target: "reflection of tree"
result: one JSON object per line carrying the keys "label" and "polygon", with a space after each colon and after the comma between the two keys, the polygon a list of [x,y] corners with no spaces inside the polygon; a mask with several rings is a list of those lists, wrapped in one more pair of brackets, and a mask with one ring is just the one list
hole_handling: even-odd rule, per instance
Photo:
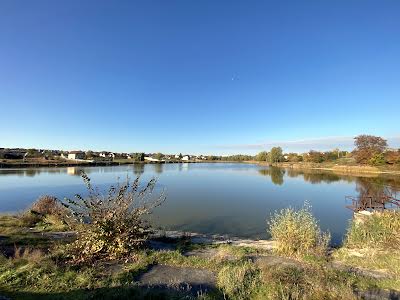
{"label": "reflection of tree", "polygon": [[360,198],[368,196],[375,198],[382,197],[383,195],[395,197],[400,191],[400,179],[395,177],[358,177],[356,181],[356,189],[359,194]]}
{"label": "reflection of tree", "polygon": [[136,176],[139,176],[144,173],[144,171],[145,165],[141,163],[136,163],[134,164],[133,165],[133,171]]}
{"label": "reflection of tree", "polygon": [[153,165],[155,173],[160,174],[164,171],[163,170],[164,164],[158,163],[154,164]]}
{"label": "reflection of tree", "polygon": [[25,173],[24,175],[29,177],[33,177],[37,174],[41,172],[40,171],[33,169],[28,169],[24,171],[26,172]]}
{"label": "reflection of tree", "polygon": [[288,176],[293,178],[294,177],[303,176],[304,180],[313,184],[316,184],[324,182],[325,183],[329,183],[339,181],[344,178],[340,176],[330,172],[325,172],[321,171],[311,170],[310,171],[306,170],[288,169]]}
{"label": "reflection of tree", "polygon": [[261,169],[260,168],[259,173],[265,176],[270,176],[271,178],[272,183],[276,185],[282,185],[284,181],[283,178],[285,174],[285,169],[280,168],[276,167],[270,167],[267,169]]}
{"label": "reflection of tree", "polygon": [[355,211],[368,210],[373,210],[398,207],[394,204],[396,204],[396,198],[400,186],[398,178],[389,178],[378,176],[380,177],[357,177],[356,182],[356,189],[359,194],[358,197],[347,197],[352,200],[352,205],[349,207]]}

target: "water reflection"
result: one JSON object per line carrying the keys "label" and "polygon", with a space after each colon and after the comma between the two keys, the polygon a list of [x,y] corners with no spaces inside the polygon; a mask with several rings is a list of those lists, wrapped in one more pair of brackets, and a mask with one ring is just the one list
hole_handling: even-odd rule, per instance
{"label": "water reflection", "polygon": [[133,164],[133,171],[136,176],[139,176],[143,174],[145,170],[145,164]]}
{"label": "water reflection", "polygon": [[181,164],[139,164],[115,166],[15,169],[0,169],[0,212],[13,212],[27,208],[39,195],[48,194],[61,198],[72,197],[77,193],[84,194],[86,190],[79,175],[81,169],[88,173],[94,184],[104,191],[119,178],[123,182],[127,175],[131,179],[141,174],[143,182],[154,176],[159,177],[158,188],[167,188],[167,201],[155,211],[153,217],[157,224],[167,229],[224,234],[229,233],[235,236],[250,237],[267,237],[265,221],[268,216],[275,211],[289,206],[300,207],[307,199],[313,207],[313,212],[320,222],[324,230],[329,230],[335,243],[340,243],[353,212],[346,208],[345,195],[377,194],[389,191],[393,193],[400,191],[400,178],[395,176],[369,176],[365,174],[358,177],[333,173],[328,171],[285,169],[274,167],[269,168],[247,164],[212,163],[194,164],[183,163]]}
{"label": "water reflection", "polygon": [[156,174],[160,174],[163,173],[164,164],[158,163],[154,164],[153,165],[153,169]]}
{"label": "water reflection", "polygon": [[67,174],[69,175],[76,176],[80,176],[81,174],[81,169],[77,167],[67,167]]}
{"label": "water reflection", "polygon": [[316,170],[304,170],[292,169],[288,169],[288,176],[293,178],[294,177],[302,176],[304,180],[313,184],[328,183],[336,182],[344,179],[343,178],[343,177],[333,173]]}
{"label": "water reflection", "polygon": [[272,183],[276,185],[281,185],[284,183],[284,179],[283,179],[286,172],[285,169],[280,168],[276,167],[270,167],[267,169],[260,169],[259,172],[262,175],[266,176],[270,176],[271,178]]}
{"label": "water reflection", "polygon": [[[269,167],[267,168],[259,169],[258,173],[264,176],[268,176],[271,178],[271,182],[276,185],[283,185],[285,176],[289,178],[294,178],[301,177],[306,182],[313,184],[319,184],[324,183],[328,184],[336,182],[340,182],[355,183],[355,190],[357,194],[352,196],[358,199],[368,198],[369,199],[380,199],[386,197],[390,197],[397,198],[400,193],[400,178],[397,176],[385,176],[379,175],[363,174],[357,177],[343,174],[336,174],[330,171],[316,170],[286,169],[275,167]],[[348,195],[343,195],[344,197]]]}

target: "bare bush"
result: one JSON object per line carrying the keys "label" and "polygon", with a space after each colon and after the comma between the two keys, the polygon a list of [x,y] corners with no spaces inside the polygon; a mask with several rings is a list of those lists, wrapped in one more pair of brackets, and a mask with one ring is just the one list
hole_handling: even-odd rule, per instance
{"label": "bare bush", "polygon": [[127,257],[145,242],[148,236],[152,232],[149,220],[144,217],[151,214],[153,210],[164,202],[165,198],[163,190],[159,195],[153,197],[153,192],[157,181],[153,178],[142,188],[138,176],[131,184],[128,177],[125,183],[110,187],[108,193],[102,194],[97,189],[92,186],[90,179],[85,173],[82,173],[82,178],[88,190],[88,196],[84,197],[80,195],[76,195],[74,200],[70,199],[66,199],[62,204],[72,212],[73,218],[69,221],[76,225],[77,239],[67,247],[73,261],[78,262],[89,262],[95,259],[113,259]]}
{"label": "bare bush", "polygon": [[63,228],[64,219],[68,212],[68,211],[61,203],[57,198],[53,196],[46,195],[38,198],[32,205],[29,210],[22,214],[20,219],[23,226],[32,227],[36,226],[38,223],[42,222],[45,224],[49,224],[53,225],[56,224],[59,228]]}
{"label": "bare bush", "polygon": [[66,209],[65,208],[56,197],[47,195],[43,195],[45,196],[41,196],[31,207],[30,210],[33,212],[43,215],[61,215],[66,213]]}

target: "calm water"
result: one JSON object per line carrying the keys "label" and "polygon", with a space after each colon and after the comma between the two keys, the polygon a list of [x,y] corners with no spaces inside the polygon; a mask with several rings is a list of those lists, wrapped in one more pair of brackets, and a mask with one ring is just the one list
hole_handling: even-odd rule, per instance
{"label": "calm water", "polygon": [[118,179],[123,180],[128,176],[134,178],[140,174],[144,182],[154,176],[158,177],[158,187],[166,189],[167,199],[163,206],[157,209],[153,217],[154,221],[165,229],[224,234],[241,237],[266,238],[266,219],[276,210],[290,206],[301,207],[305,201],[309,202],[323,229],[331,232],[334,243],[340,243],[348,223],[352,216],[352,212],[346,208],[345,196],[358,194],[372,189],[381,189],[386,186],[399,187],[399,179],[384,177],[377,178],[340,176],[325,172],[306,172],[242,164],[213,163],[214,164],[174,164],[132,165],[82,168],[78,167],[51,169],[0,169],[0,212],[12,212],[24,210],[40,195],[49,194],[60,198],[71,197],[77,193],[84,193],[85,189],[79,174],[82,169],[90,176],[94,184],[105,190],[110,184],[114,184]]}

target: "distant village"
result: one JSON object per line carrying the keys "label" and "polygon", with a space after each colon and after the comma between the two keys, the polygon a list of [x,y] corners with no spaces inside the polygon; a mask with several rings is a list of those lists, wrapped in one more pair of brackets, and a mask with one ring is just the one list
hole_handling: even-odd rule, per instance
{"label": "distant village", "polygon": [[204,155],[173,154],[151,153],[124,153],[104,151],[99,152],[95,151],[84,151],[76,150],[66,151],[60,150],[38,149],[10,148],[0,148],[0,159],[9,160],[26,160],[24,161],[33,160],[66,160],[88,162],[95,162],[134,161],[141,162],[139,161],[155,162],[178,161],[202,161],[212,158]]}

